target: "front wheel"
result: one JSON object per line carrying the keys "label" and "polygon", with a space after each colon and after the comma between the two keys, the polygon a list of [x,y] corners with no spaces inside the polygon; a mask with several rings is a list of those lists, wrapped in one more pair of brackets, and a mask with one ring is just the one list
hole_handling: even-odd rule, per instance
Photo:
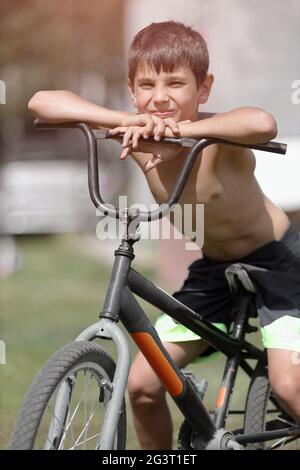
{"label": "front wheel", "polygon": [[[10,449],[19,450],[41,449],[52,450],[61,450],[65,449],[78,450],[89,450],[101,448],[102,426],[107,406],[113,393],[113,380],[115,369],[115,364],[112,358],[96,344],[88,341],[80,341],[71,343],[63,347],[51,357],[36,377],[28,392],[17,418],[10,442]],[[113,449],[125,450],[126,436],[126,411],[124,400],[115,436]]]}

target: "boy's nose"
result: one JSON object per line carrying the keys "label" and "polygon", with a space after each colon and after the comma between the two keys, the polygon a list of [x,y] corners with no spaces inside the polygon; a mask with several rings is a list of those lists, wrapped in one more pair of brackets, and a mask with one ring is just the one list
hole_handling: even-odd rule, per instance
{"label": "boy's nose", "polygon": [[158,104],[163,103],[167,103],[169,99],[168,95],[165,89],[158,89],[154,91],[153,101]]}

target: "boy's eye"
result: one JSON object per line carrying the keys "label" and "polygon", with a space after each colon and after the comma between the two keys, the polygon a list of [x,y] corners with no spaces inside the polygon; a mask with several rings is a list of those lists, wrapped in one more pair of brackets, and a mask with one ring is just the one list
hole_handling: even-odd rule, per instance
{"label": "boy's eye", "polygon": [[141,88],[146,90],[151,89],[153,85],[149,83],[143,83],[145,84],[141,84],[140,87]]}
{"label": "boy's eye", "polygon": [[179,87],[184,85],[183,82],[177,81],[172,81],[171,83],[170,81],[170,86],[175,87]]}

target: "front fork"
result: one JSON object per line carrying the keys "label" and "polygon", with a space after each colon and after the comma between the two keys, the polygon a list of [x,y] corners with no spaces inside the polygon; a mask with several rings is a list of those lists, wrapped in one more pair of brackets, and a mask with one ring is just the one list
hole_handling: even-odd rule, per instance
{"label": "front fork", "polygon": [[[99,443],[99,449],[104,450],[108,450],[113,449],[114,441],[117,431],[119,420],[127,385],[128,376],[131,360],[131,355],[129,345],[126,337],[122,330],[111,320],[102,319],[82,332],[74,341],[91,341],[96,338],[103,338],[112,340],[116,346],[117,354],[116,368],[113,381],[111,397],[105,410],[104,419],[101,431],[101,440]],[[49,429],[45,449],[56,448],[56,442],[60,442],[63,435],[66,418],[68,414],[69,406],[75,378],[69,377],[60,386],[57,395],[56,401],[54,407],[54,414]]]}

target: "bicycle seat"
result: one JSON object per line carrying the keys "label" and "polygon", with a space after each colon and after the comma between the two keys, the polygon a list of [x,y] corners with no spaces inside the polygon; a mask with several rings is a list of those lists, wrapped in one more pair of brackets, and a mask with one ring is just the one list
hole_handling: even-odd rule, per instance
{"label": "bicycle seat", "polygon": [[249,276],[246,270],[239,264],[232,264],[226,268],[225,272],[225,276],[227,281],[230,289],[235,295],[238,291],[239,287],[239,282],[241,283],[247,292],[254,294],[256,293],[256,289]]}

